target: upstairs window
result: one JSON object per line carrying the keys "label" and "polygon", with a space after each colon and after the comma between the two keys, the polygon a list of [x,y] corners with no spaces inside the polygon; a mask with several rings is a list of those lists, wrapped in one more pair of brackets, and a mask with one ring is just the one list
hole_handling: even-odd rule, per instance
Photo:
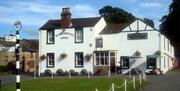
{"label": "upstairs window", "polygon": [[97,38],[96,41],[96,48],[102,48],[103,46],[103,39],[101,38]]}
{"label": "upstairs window", "polygon": [[48,30],[47,33],[47,44],[54,44],[54,30]]}
{"label": "upstairs window", "polygon": [[50,68],[54,67],[54,53],[47,53],[47,67]]}
{"label": "upstairs window", "polygon": [[121,57],[120,61],[121,59],[121,67],[124,69],[129,69],[129,57],[124,56],[122,57]]}
{"label": "upstairs window", "polygon": [[75,30],[75,43],[83,43],[83,28],[81,27],[77,27]]}
{"label": "upstairs window", "polygon": [[76,52],[75,55],[75,67],[83,67],[84,63],[84,61],[83,52]]}

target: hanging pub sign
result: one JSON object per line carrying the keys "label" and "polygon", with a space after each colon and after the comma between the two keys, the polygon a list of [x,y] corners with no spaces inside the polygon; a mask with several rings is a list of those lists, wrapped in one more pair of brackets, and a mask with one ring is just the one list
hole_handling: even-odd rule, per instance
{"label": "hanging pub sign", "polygon": [[128,34],[127,37],[128,40],[134,40],[143,39],[147,39],[148,38],[148,34],[146,33],[130,33],[132,34]]}

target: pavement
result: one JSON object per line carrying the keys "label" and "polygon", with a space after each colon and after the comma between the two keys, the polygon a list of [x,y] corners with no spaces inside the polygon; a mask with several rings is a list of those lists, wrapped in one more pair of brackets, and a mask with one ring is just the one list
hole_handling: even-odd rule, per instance
{"label": "pavement", "polygon": [[[0,76],[1,85],[0,83],[1,86],[6,85],[10,83],[15,83],[16,81],[16,75],[7,75],[5,76]],[[25,75],[21,75],[21,79],[24,80],[33,79],[33,77],[31,76]]]}
{"label": "pavement", "polygon": [[169,72],[165,73],[167,74],[161,75],[151,75],[147,76],[148,81],[149,79],[149,84],[143,89],[139,90],[142,91],[180,91],[180,69],[176,70],[173,70]]}

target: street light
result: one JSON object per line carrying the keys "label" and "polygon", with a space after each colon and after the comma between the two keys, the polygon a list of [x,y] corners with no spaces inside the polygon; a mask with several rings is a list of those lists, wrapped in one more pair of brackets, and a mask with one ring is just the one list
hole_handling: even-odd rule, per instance
{"label": "street light", "polygon": [[22,26],[20,21],[16,21],[14,24],[14,29],[16,32],[16,42],[15,47],[16,61],[16,91],[20,91],[20,47],[19,43],[20,41],[19,36],[19,32]]}

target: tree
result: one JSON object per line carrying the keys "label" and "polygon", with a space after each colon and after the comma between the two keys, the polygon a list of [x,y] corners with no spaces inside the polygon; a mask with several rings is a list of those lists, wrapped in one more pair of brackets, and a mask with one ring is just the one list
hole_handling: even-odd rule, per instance
{"label": "tree", "polygon": [[107,22],[114,23],[127,23],[132,21],[136,19],[135,18],[131,13],[129,13],[126,11],[117,7],[107,6],[105,6],[99,10],[99,14],[104,17]]}
{"label": "tree", "polygon": [[154,28],[154,24],[153,20],[146,18],[145,17],[143,21],[148,25]]}
{"label": "tree", "polygon": [[169,40],[170,38],[171,44],[173,44],[175,46],[180,46],[180,0],[173,0],[173,1],[169,7],[169,14],[162,17],[162,19],[160,21],[162,22],[160,26],[160,30]]}

